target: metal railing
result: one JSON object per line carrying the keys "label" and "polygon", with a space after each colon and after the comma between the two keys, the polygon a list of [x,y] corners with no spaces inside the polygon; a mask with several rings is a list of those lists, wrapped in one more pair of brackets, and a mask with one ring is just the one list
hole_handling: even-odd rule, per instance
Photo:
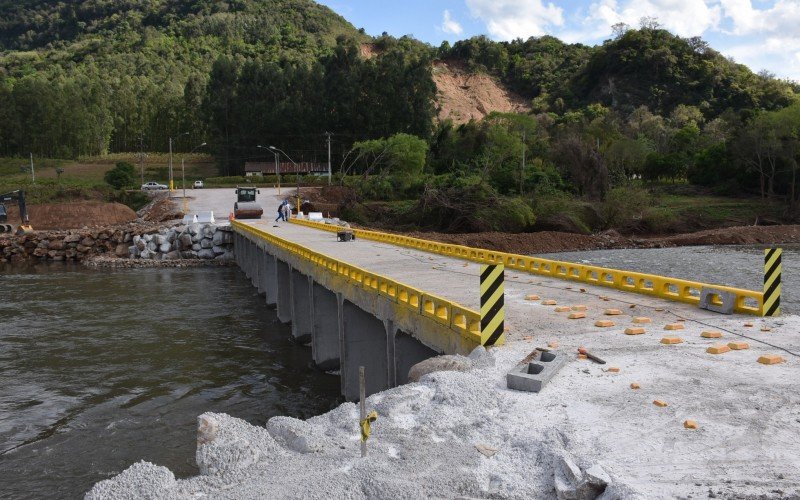
{"label": "metal railing", "polygon": [[487,339],[481,339],[480,313],[451,301],[423,291],[397,281],[318,252],[270,233],[234,220],[231,225],[244,236],[250,239],[257,238],[264,240],[309,262],[326,271],[368,291],[376,293],[384,299],[415,312],[446,327],[475,345],[483,345]]}
{"label": "metal railing", "polygon": [[[352,229],[355,235],[359,238],[392,244],[431,253],[463,259],[484,264],[503,264],[508,269],[572,281],[612,288],[695,305],[700,302],[700,293],[703,288],[710,288],[734,294],[735,298],[734,311],[746,314],[762,315],[763,292],[752,291],[662,276],[540,258],[438,242],[394,234],[368,230]],[[292,218],[292,223],[332,232],[341,231],[341,227],[333,225]]]}

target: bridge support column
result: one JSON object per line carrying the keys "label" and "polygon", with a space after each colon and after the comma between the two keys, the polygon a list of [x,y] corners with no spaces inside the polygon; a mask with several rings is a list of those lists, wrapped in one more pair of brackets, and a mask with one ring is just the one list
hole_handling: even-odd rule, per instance
{"label": "bridge support column", "polygon": [[340,349],[342,362],[341,372],[342,392],[347,400],[354,401],[359,398],[359,366],[365,366],[366,386],[367,395],[389,388],[388,337],[386,327],[383,321],[368,313],[346,300],[340,300],[341,322],[342,333],[341,340],[342,344]]}
{"label": "bridge support column", "polygon": [[315,364],[324,370],[333,370],[340,368],[339,312],[339,301],[337,294],[312,281],[311,313],[312,321],[312,356]]}
{"label": "bridge support column", "polygon": [[283,323],[287,324],[291,322],[292,318],[291,292],[290,288],[291,284],[291,274],[292,270],[291,266],[287,263],[276,259],[277,296],[277,315],[279,320]]}
{"label": "bridge support column", "polygon": [[303,274],[296,270],[292,270],[290,286],[291,288],[291,320],[293,337],[300,342],[306,343],[310,341],[312,337],[311,296],[311,278]]}
{"label": "bridge support column", "polygon": [[402,385],[408,382],[408,374],[411,367],[417,363],[440,354],[423,344],[412,336],[404,332],[397,330],[395,335],[393,335],[394,347],[394,355],[395,379],[396,385]]}
{"label": "bridge support column", "polygon": [[264,251],[256,245],[254,255],[254,263],[255,271],[254,275],[255,281],[254,285],[257,289],[259,295],[264,295],[266,291],[265,284],[265,276],[264,261],[263,257]]}
{"label": "bridge support column", "polygon": [[272,306],[276,304],[277,300],[278,287],[276,271],[276,258],[263,250],[261,258],[264,271],[262,280],[265,293],[266,304]]}

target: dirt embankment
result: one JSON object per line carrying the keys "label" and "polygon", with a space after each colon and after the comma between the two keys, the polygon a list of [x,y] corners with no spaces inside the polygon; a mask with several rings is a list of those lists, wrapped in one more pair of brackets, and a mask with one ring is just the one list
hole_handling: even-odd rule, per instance
{"label": "dirt embankment", "polygon": [[[137,214],[129,207],[120,203],[109,203],[90,201],[51,204],[29,205],[28,210],[31,225],[38,230],[54,230],[77,229],[85,227],[97,227],[112,226],[137,220]],[[17,206],[9,206],[9,221],[16,225],[19,221],[19,212]]]}
{"label": "dirt embankment", "polygon": [[710,230],[663,237],[639,238],[628,238],[613,231],[592,235],[585,235],[550,231],[514,234],[493,232],[465,234],[449,234],[425,232],[410,233],[410,236],[444,242],[521,254],[534,254],[603,249],[632,248],[654,248],[708,245],[749,245],[800,244],[800,225],[783,225],[781,226],[744,226]]}
{"label": "dirt embankment", "polygon": [[433,78],[438,90],[437,95],[437,100],[439,107],[439,120],[451,119],[455,124],[466,123],[472,119],[480,120],[493,111],[502,112],[515,112],[526,113],[531,111],[530,104],[522,97],[507,88],[500,82],[489,75],[469,72],[455,64],[442,61],[434,62]]}

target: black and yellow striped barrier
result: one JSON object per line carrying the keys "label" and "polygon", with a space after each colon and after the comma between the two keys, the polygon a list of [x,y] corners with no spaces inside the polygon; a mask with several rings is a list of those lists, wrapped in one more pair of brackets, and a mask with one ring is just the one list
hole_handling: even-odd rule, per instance
{"label": "black and yellow striped barrier", "polygon": [[782,261],[782,249],[778,248],[772,248],[770,249],[765,249],[765,264],[764,283],[763,306],[763,316],[776,316],[780,315],[781,283]]}
{"label": "black and yellow striped barrier", "polygon": [[481,304],[481,345],[490,346],[503,344],[505,340],[504,325],[505,314],[504,303],[504,265],[483,265],[481,269],[480,282]]}

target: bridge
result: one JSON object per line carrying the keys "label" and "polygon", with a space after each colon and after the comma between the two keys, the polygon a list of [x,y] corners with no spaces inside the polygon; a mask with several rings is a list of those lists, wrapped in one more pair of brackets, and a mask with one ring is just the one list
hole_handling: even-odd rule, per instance
{"label": "bridge", "polygon": [[[622,333],[634,326],[654,330],[682,330],[687,319],[702,325],[720,318],[718,314],[697,308],[703,289],[713,290],[711,305],[721,305],[721,296],[727,294],[737,314],[762,315],[763,293],[646,274],[613,270],[446,244],[373,231],[355,230],[355,242],[339,242],[336,235],[339,227],[293,218],[291,224],[275,224],[268,220],[234,221],[237,262],[265,298],[267,304],[276,307],[279,320],[291,324],[295,340],[309,344],[314,362],[324,370],[340,370],[342,393],[348,400],[358,400],[358,366],[366,367],[368,394],[406,383],[409,368],[418,362],[440,354],[468,354],[477,346],[501,345],[507,342],[546,340],[554,347],[561,335],[573,333],[611,332]],[[482,327],[480,276],[483,266],[499,264],[505,266],[505,327],[499,337],[493,338]],[[612,316],[605,315],[608,309],[617,309]],[[635,321],[647,321],[647,325],[637,325]]]}

